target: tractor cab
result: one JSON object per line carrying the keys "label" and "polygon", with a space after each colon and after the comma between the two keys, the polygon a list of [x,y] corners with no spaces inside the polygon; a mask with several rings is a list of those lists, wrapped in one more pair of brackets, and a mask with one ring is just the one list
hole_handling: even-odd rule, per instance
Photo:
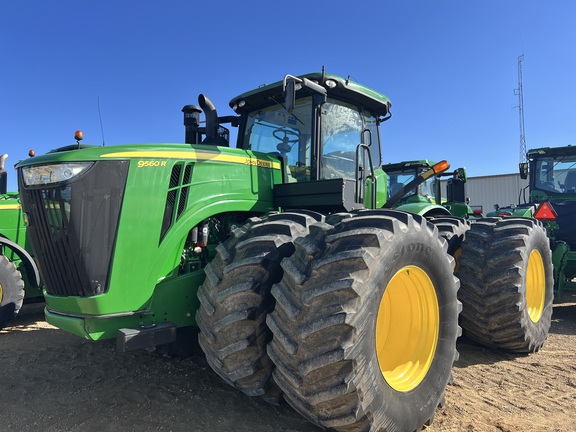
{"label": "tractor cab", "polygon": [[283,81],[262,87],[234,98],[229,105],[240,115],[237,147],[276,156],[282,165],[282,183],[274,186],[275,203],[282,208],[299,208],[303,206],[321,211],[334,211],[381,207],[386,199],[386,187],[385,176],[381,168],[380,123],[390,118],[390,102],[386,97],[347,79],[323,73],[315,73],[296,77],[287,74]]}
{"label": "tractor cab", "polygon": [[529,200],[526,204],[539,205],[544,203],[550,208],[554,215],[554,222],[553,237],[567,243],[572,250],[576,250],[576,231],[573,222],[576,218],[576,146],[568,146],[553,148],[548,147],[531,150],[527,153],[528,165],[528,173],[525,166],[521,168],[521,176],[525,178],[529,177]]}
{"label": "tractor cab", "polygon": [[527,173],[525,168],[520,170],[523,178],[530,176],[530,201],[537,202],[548,200],[576,200],[576,147],[568,146],[560,148],[544,148],[528,151],[529,169]]}

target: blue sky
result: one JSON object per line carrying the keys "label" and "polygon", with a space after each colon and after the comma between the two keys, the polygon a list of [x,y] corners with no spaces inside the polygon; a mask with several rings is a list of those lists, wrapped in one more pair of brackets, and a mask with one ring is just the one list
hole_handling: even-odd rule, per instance
{"label": "blue sky", "polygon": [[[196,104],[199,92],[207,95],[216,105],[219,115],[231,115],[228,100],[259,85],[280,80],[287,74],[295,75],[325,69],[330,73],[348,76],[387,95],[392,101],[393,118],[382,126],[384,162],[426,158],[449,160],[453,167],[466,166],[469,177],[516,172],[519,159],[519,120],[515,90],[518,85],[518,56],[524,54],[523,77],[526,148],[576,144],[576,55],[576,1],[491,0],[475,1],[458,0],[300,1],[154,1],[10,0],[2,3],[0,17],[0,153],[8,153],[9,190],[17,189],[13,165],[33,148],[38,154],[72,143],[75,129],[83,130],[86,144],[113,144],[184,141],[181,107],[186,104]],[[104,133],[100,127],[99,103]]]}

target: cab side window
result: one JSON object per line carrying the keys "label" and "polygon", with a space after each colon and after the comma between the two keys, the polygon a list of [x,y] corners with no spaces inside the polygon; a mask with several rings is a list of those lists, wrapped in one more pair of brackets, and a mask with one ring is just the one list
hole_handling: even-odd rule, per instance
{"label": "cab side window", "polygon": [[336,103],[330,102],[330,98],[322,107],[322,114],[321,171],[321,179],[344,178],[355,179],[356,156],[355,155],[357,146],[361,143],[362,138],[363,122],[361,114],[357,107],[340,102]]}

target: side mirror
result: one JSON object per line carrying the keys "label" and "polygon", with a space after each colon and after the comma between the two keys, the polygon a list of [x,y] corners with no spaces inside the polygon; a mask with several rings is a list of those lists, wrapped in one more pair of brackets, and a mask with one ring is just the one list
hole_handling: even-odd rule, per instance
{"label": "side mirror", "polygon": [[455,178],[456,178],[464,183],[467,181],[467,177],[465,168],[458,168],[455,172]]}
{"label": "side mirror", "polygon": [[519,164],[519,171],[521,179],[527,179],[528,177],[528,163],[524,162]]}
{"label": "side mirror", "polygon": [[320,104],[326,102],[327,96],[327,90],[322,86],[306,78],[300,78],[289,75],[285,75],[283,82],[283,89],[285,101],[285,108],[290,114],[293,110],[295,105],[297,85],[298,83],[298,89],[302,88],[306,88],[314,95],[320,96],[319,100],[315,102]]}
{"label": "side mirror", "polygon": [[292,113],[295,105],[296,93],[296,89],[295,80],[291,78],[287,78],[284,90],[285,104],[286,109],[288,113]]}

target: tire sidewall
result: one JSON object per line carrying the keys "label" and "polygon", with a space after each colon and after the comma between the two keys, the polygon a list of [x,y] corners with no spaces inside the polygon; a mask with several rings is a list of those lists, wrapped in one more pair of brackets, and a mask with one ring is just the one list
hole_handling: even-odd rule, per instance
{"label": "tire sidewall", "polygon": [[0,256],[0,284],[2,288],[2,297],[0,300],[0,328],[5,327],[18,313],[23,303],[25,294],[24,289],[24,283],[18,271],[13,263],[3,256]]}

